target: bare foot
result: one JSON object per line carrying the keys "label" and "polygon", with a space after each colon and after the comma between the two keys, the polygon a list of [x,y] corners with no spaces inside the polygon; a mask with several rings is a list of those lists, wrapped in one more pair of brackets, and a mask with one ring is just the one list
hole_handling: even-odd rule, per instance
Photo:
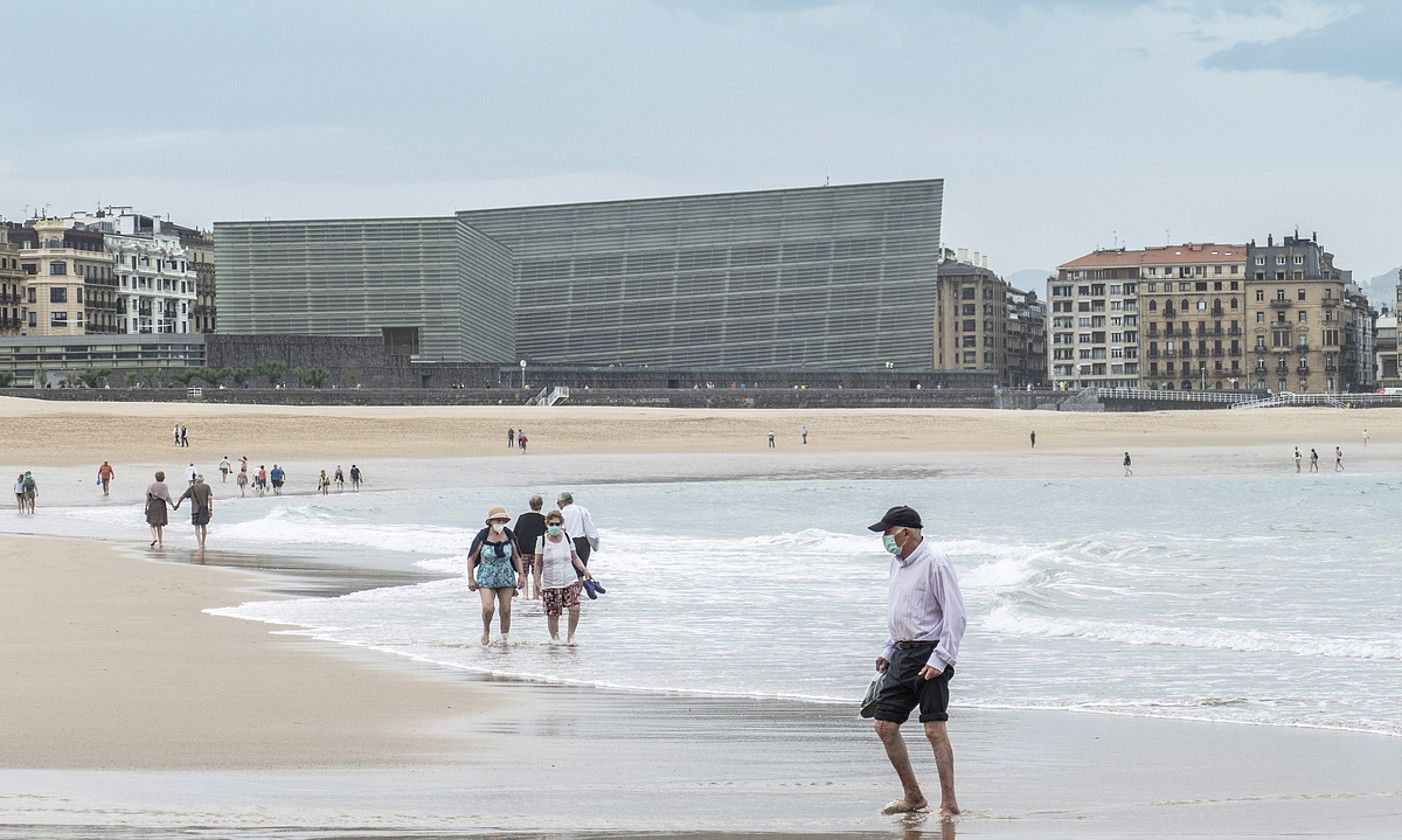
{"label": "bare foot", "polygon": [[880,811],[884,815],[891,815],[920,812],[928,809],[928,802],[923,798],[912,801],[902,798],[889,803]]}
{"label": "bare foot", "polygon": [[942,817],[951,817],[961,814],[961,810],[955,801],[946,804],[942,803],[938,814]]}
{"label": "bare foot", "polygon": [[484,632],[481,637],[480,643],[482,646],[486,646],[490,645],[490,634]]}

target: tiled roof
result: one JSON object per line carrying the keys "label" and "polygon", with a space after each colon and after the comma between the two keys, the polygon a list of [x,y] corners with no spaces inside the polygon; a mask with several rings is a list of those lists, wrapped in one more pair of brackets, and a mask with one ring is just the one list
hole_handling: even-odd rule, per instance
{"label": "tiled roof", "polygon": [[1139,250],[1109,249],[1096,251],[1061,265],[1058,269],[1109,268],[1146,265],[1167,265],[1213,263],[1244,261],[1247,253],[1245,244],[1198,243],[1186,243],[1181,245],[1155,246]]}

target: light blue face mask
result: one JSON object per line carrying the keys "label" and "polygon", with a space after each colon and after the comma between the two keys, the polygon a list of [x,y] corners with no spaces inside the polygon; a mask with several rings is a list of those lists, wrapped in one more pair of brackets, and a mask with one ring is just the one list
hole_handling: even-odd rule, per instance
{"label": "light blue face mask", "polygon": [[552,525],[547,528],[548,536],[557,537],[563,535],[563,530],[562,526]]}
{"label": "light blue face mask", "polygon": [[882,539],[884,547],[892,556],[899,555],[901,549],[893,535],[883,535]]}

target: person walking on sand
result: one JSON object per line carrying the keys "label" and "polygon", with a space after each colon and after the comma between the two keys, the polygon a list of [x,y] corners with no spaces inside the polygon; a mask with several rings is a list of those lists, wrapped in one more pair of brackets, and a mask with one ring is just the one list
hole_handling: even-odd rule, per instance
{"label": "person walking on sand", "polygon": [[239,489],[240,498],[246,497],[246,491],[249,481],[248,471],[244,470],[240,470],[237,475],[236,479],[236,483]]}
{"label": "person walking on sand", "polygon": [[919,812],[928,808],[900,730],[914,708],[920,708],[919,718],[934,754],[940,785],[940,815],[951,816],[961,813],[955,795],[953,750],[947,732],[949,688],[966,624],[966,612],[956,575],[950,559],[923,539],[923,523],[917,511],[905,506],[894,507],[868,529],[882,534],[883,546],[890,555],[888,610],[888,635],[874,667],[885,676],[876,695],[874,713],[876,732],[901,783],[903,796],[884,807],[882,814]]}
{"label": "person walking on sand", "polygon": [[150,528],[152,538],[150,548],[163,548],[163,529],[168,523],[168,508],[173,505],[168,487],[165,483],[165,472],[157,470],[154,475],[154,482],[148,486],[146,493],[145,510],[145,518]]}
{"label": "person walking on sand", "polygon": [[509,427],[507,435],[508,449],[513,449],[515,446],[515,441],[516,433],[514,428]]}
{"label": "person walking on sand", "polygon": [[521,432],[518,437],[518,442],[519,448],[522,454],[527,453],[528,443],[528,436],[523,432]]}
{"label": "person walking on sand", "polygon": [[502,506],[493,506],[486,515],[486,526],[475,536],[468,557],[468,585],[470,591],[478,591],[481,599],[483,631],[480,642],[484,646],[491,644],[491,625],[494,613],[499,610],[502,646],[508,645],[511,622],[511,601],[522,582],[522,556],[511,529],[507,527],[510,517]]}
{"label": "person walking on sand", "polygon": [[350,470],[350,476],[353,491],[358,491],[362,480],[362,474],[360,469],[357,465],[353,464]]}
{"label": "person walking on sand", "polygon": [[1036,434],[1035,430],[1030,432],[1029,436],[1030,440],[1030,448],[1035,449],[1036,443]]}
{"label": "person walking on sand", "polygon": [[179,429],[180,446],[187,448],[189,447],[188,436],[188,429],[183,423]]}
{"label": "person walking on sand", "polygon": [[1313,448],[1311,448],[1310,463],[1309,473],[1318,473],[1318,463],[1319,457],[1317,451]]}
{"label": "person walking on sand", "polygon": [[13,489],[16,498],[17,508],[17,513],[21,515],[25,514],[27,505],[26,506],[24,487],[24,473],[18,473]]}
{"label": "person walking on sand", "polygon": [[285,472],[276,462],[269,475],[273,490],[275,496],[280,496],[282,488],[286,478]]}
{"label": "person walking on sand", "polygon": [[1133,476],[1132,464],[1132,460],[1129,453],[1125,451],[1123,460],[1124,474],[1126,477]]}
{"label": "person walking on sand", "polygon": [[254,479],[254,487],[259,496],[265,495],[268,487],[268,474],[264,465],[260,465]]}
{"label": "person walking on sand", "polygon": [[543,518],[544,531],[537,539],[533,553],[533,564],[542,589],[541,596],[549,634],[552,641],[559,641],[559,619],[563,613],[568,612],[566,643],[574,646],[580,615],[580,595],[583,580],[593,580],[589,571],[574,549],[565,531],[563,514],[556,509]]}
{"label": "person walking on sand", "polygon": [[320,473],[318,481],[317,489],[320,494],[325,495],[329,494],[330,480],[324,468]]}
{"label": "person walking on sand", "polygon": [[587,566],[591,555],[599,550],[599,535],[590,511],[581,505],[576,504],[571,493],[562,491],[557,497],[557,507],[562,513],[565,532],[570,535],[576,551],[583,564]]}
{"label": "person walking on sand", "polygon": [[37,482],[31,471],[24,471],[22,482],[24,501],[28,514],[35,515],[37,496]]}
{"label": "person walking on sand", "polygon": [[516,430],[517,442],[519,448],[524,448],[522,441],[525,436],[524,431],[519,428]]}
{"label": "person walking on sand", "polygon": [[1369,438],[1369,434],[1366,428],[1362,432],[1362,443],[1364,448],[1368,447]]}
{"label": "person walking on sand", "polygon": [[226,483],[228,476],[232,469],[232,465],[226,454],[218,464],[218,468],[221,474],[221,483]]}
{"label": "person walking on sand", "polygon": [[543,497],[536,495],[529,499],[529,511],[522,513],[515,522],[514,533],[518,544],[526,552],[522,566],[523,576],[521,589],[523,597],[533,600],[541,598],[541,580],[538,569],[535,573],[534,585],[531,585],[532,572],[536,565],[531,559],[540,538],[547,531],[546,516],[541,513],[543,506]]}
{"label": "person walking on sand", "polygon": [[241,456],[239,466],[241,472],[247,472],[249,463],[247,456]]}
{"label": "person walking on sand", "polygon": [[767,433],[768,448],[776,448],[775,443],[775,434],[772,430]]}
{"label": "person walking on sand", "polygon": [[110,496],[110,483],[114,476],[114,471],[109,462],[105,460],[98,470],[98,480],[102,487],[104,497]]}
{"label": "person walking on sand", "polygon": [[808,429],[805,424],[800,430],[801,441],[803,445],[807,445],[808,439]]}
{"label": "person walking on sand", "polygon": [[1297,473],[1301,472],[1302,455],[1298,446],[1296,446],[1294,450],[1294,461]]}
{"label": "person walking on sand", "polygon": [[345,483],[345,475],[341,466],[337,465],[333,474],[333,479],[336,484],[338,493],[343,492]]}
{"label": "person walking on sand", "polygon": [[180,427],[177,423],[173,428],[173,440],[176,446],[181,446],[180,435]]}
{"label": "person walking on sand", "polygon": [[187,481],[187,485],[193,485],[197,474],[197,470],[194,464],[190,462],[185,471],[185,476]]}
{"label": "person walking on sand", "polygon": [[206,547],[207,529],[212,516],[213,491],[211,487],[204,482],[203,474],[197,474],[194,482],[175,503],[174,509],[178,510],[181,503],[187,498],[191,500],[191,521],[195,531],[198,550],[202,553]]}
{"label": "person walking on sand", "polygon": [[1342,451],[1340,446],[1336,446],[1335,452],[1336,456],[1335,472],[1341,472],[1345,470],[1342,462]]}

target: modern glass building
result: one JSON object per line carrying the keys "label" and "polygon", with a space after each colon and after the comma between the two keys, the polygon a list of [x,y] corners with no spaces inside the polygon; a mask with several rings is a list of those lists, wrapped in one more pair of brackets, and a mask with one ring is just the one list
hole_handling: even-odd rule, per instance
{"label": "modern glass building", "polygon": [[220,333],[244,334],[383,335],[389,347],[410,348],[419,358],[449,361],[528,361],[559,364],[742,368],[819,367],[828,368],[931,367],[943,184],[940,179],[460,212],[451,218],[216,223],[215,236],[220,278]]}

